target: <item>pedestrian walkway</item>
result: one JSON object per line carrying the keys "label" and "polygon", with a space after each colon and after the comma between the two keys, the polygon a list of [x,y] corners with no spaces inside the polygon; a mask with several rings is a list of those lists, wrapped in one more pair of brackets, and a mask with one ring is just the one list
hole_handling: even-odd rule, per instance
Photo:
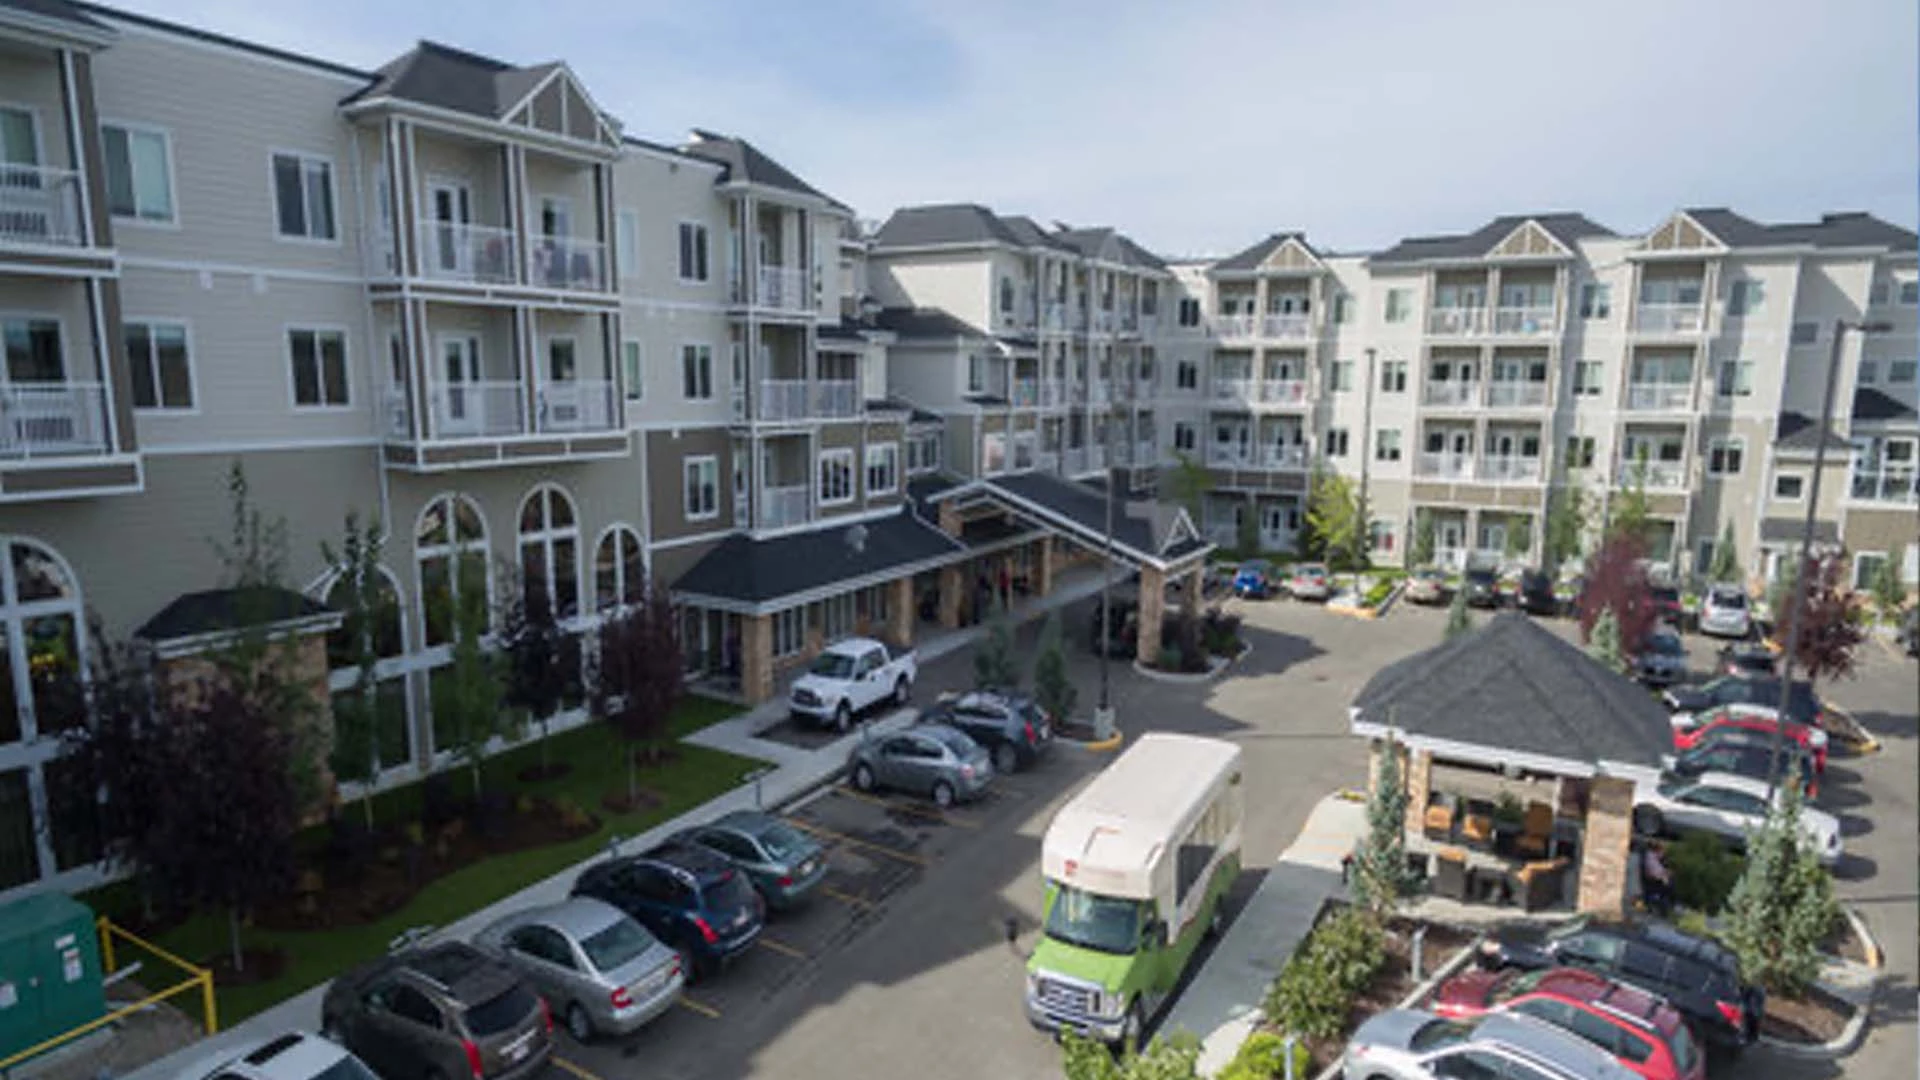
{"label": "pedestrian walkway", "polygon": [[[906,707],[863,724],[861,730],[810,750],[758,737],[787,714],[784,697],[691,734],[685,741],[767,761],[770,767],[750,782],[632,838],[614,838],[619,850],[638,852],[684,829],[740,809],[775,807],[786,804],[837,778],[857,740],[904,727],[913,721],[916,710]],[[194,1045],[124,1075],[130,1080],[198,1080],[221,1062],[274,1035],[296,1029],[318,1031],[324,984],[310,989]],[[563,901],[581,867],[577,864],[436,931],[440,938],[465,940],[508,912]],[[1028,620],[1099,593],[1102,576],[1098,568],[1081,567],[1059,574],[1051,594],[1017,600],[1011,611],[1017,621]],[[983,625],[931,634],[917,649],[921,668],[969,646],[986,632]]]}
{"label": "pedestrian walkway", "polygon": [[1344,890],[1340,863],[1365,831],[1364,805],[1333,795],[1318,803],[1298,837],[1270,870],[1159,1027],[1162,1032],[1189,1031],[1201,1037],[1200,1075],[1212,1075],[1227,1065],[1261,1019],[1261,1004],[1268,988],[1310,929],[1324,902]]}

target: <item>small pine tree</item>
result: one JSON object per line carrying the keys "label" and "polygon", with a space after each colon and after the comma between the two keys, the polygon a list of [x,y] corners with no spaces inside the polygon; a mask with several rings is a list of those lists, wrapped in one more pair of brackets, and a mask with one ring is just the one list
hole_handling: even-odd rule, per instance
{"label": "small pine tree", "polygon": [[1021,677],[1014,655],[1013,632],[1006,614],[1003,610],[992,618],[976,648],[974,658],[976,688],[992,688],[1013,689],[1019,686]]}
{"label": "small pine tree", "polygon": [[1399,741],[1390,737],[1379,749],[1381,761],[1367,807],[1367,832],[1356,851],[1352,865],[1352,888],[1357,901],[1376,916],[1388,916],[1412,889],[1413,881],[1408,869],[1404,844],[1407,795],[1402,782]]}
{"label": "small pine tree", "polygon": [[1431,565],[1435,556],[1436,536],[1436,524],[1432,512],[1421,510],[1416,512],[1411,542],[1408,549],[1408,565],[1411,570]]}
{"label": "small pine tree", "polygon": [[1258,557],[1261,553],[1258,517],[1251,506],[1243,507],[1236,526],[1236,542],[1239,554],[1246,558]]}
{"label": "small pine tree", "polygon": [[482,791],[482,765],[492,739],[509,733],[512,718],[500,707],[504,688],[497,656],[486,651],[482,639],[489,629],[491,618],[484,572],[464,564],[459,571],[458,587],[454,597],[453,640],[450,651],[450,664],[435,691],[436,708],[445,718],[454,756],[470,769],[474,797],[478,800]]}
{"label": "small pine tree", "polygon": [[1800,824],[1801,799],[1797,784],[1782,785],[1780,805],[1748,839],[1746,869],[1729,898],[1724,938],[1739,959],[1742,975],[1774,992],[1792,996],[1804,992],[1817,975],[1821,961],[1820,945],[1840,914],[1830,876],[1821,866]]}
{"label": "small pine tree", "polygon": [[1064,724],[1071,716],[1077,701],[1077,690],[1068,676],[1060,612],[1056,609],[1048,615],[1043,626],[1034,673],[1034,687],[1038,702],[1056,724]]}
{"label": "small pine tree", "polygon": [[1728,521],[1718,542],[1715,547],[1708,575],[1711,581],[1718,583],[1729,583],[1738,581],[1742,573],[1736,550],[1733,523]]}
{"label": "small pine tree", "polygon": [[1906,601],[1906,588],[1901,579],[1899,569],[1892,557],[1887,557],[1881,561],[1870,580],[1869,589],[1882,617],[1888,621],[1894,621]]}
{"label": "small pine tree", "polygon": [[1473,623],[1467,608],[1464,588],[1455,588],[1449,606],[1443,637],[1443,641],[1450,641],[1473,630]]}
{"label": "small pine tree", "polygon": [[1622,671],[1624,667],[1619,623],[1611,609],[1602,611],[1595,621],[1587,650],[1589,655],[1610,670],[1617,672]]}

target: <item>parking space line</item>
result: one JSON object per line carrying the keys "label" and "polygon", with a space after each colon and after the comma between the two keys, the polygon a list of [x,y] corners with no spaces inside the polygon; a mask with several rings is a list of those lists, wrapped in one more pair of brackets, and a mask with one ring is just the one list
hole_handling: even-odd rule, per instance
{"label": "parking space line", "polygon": [[871,902],[861,897],[850,894],[831,886],[821,886],[821,892],[826,895],[858,908],[867,908],[872,906]]}
{"label": "parking space line", "polygon": [[678,1004],[710,1019],[721,1019],[722,1013],[717,1008],[683,995],[676,1000]]}
{"label": "parking space line", "polygon": [[757,939],[757,944],[780,954],[797,959],[806,959],[809,955],[802,950],[782,942],[763,936]]}
{"label": "parking space line", "polygon": [[865,840],[789,817],[788,822],[797,828],[825,839],[875,851],[882,854],[923,867],[929,866],[932,862],[924,857],[899,849]]}
{"label": "parking space line", "polygon": [[981,824],[956,817],[950,812],[944,812],[937,809],[919,807],[912,804],[893,801],[843,786],[833,789],[837,793],[884,808],[924,818],[931,821],[957,825],[964,828],[979,829]]}
{"label": "parking space line", "polygon": [[551,1059],[552,1063],[580,1080],[603,1080],[598,1075],[558,1055],[553,1055]]}

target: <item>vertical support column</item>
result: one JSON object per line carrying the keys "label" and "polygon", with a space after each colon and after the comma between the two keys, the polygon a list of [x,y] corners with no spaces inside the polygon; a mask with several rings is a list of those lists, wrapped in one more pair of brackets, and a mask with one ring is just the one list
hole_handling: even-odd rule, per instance
{"label": "vertical support column", "polygon": [[1409,834],[1418,835],[1424,830],[1425,811],[1431,796],[1432,753],[1424,750],[1408,753],[1403,746],[1401,753],[1405,788],[1407,793],[1406,810],[1406,827]]}
{"label": "vertical support column", "polygon": [[1036,563],[1032,581],[1033,594],[1037,597],[1044,597],[1052,593],[1054,572],[1054,538],[1049,534],[1041,537],[1036,543]]}
{"label": "vertical support column", "polygon": [[770,615],[756,614],[742,617],[741,653],[742,693],[748,702],[756,704],[771,699],[773,695],[772,662],[772,632]]}
{"label": "vertical support column", "polygon": [[1152,566],[1141,566],[1139,589],[1138,628],[1136,646],[1136,658],[1141,664],[1156,664],[1161,644],[1161,628],[1164,614],[1166,577],[1164,571]]}
{"label": "vertical support column", "polygon": [[917,616],[917,610],[913,576],[909,575],[897,579],[884,586],[886,590],[887,610],[886,630],[890,644],[902,648],[912,647]]}
{"label": "vertical support column", "polygon": [[1578,878],[1577,910],[1583,913],[1618,914],[1624,910],[1632,829],[1633,785],[1631,781],[1615,777],[1595,777],[1589,783],[1589,795]]}

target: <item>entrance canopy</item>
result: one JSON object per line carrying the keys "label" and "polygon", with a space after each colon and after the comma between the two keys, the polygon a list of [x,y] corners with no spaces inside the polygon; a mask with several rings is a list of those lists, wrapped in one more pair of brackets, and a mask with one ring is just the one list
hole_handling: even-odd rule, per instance
{"label": "entrance canopy", "polygon": [[[1104,481],[1074,482],[1046,473],[1026,472],[985,478],[951,486],[925,496],[928,504],[952,503],[958,509],[983,504],[995,506],[1093,550],[1105,550],[1107,521],[1107,494]],[[1157,501],[1148,493],[1118,491],[1113,513],[1113,557],[1141,568],[1152,568],[1170,576],[1175,572],[1199,566],[1216,546],[1202,537],[1184,509]]]}

